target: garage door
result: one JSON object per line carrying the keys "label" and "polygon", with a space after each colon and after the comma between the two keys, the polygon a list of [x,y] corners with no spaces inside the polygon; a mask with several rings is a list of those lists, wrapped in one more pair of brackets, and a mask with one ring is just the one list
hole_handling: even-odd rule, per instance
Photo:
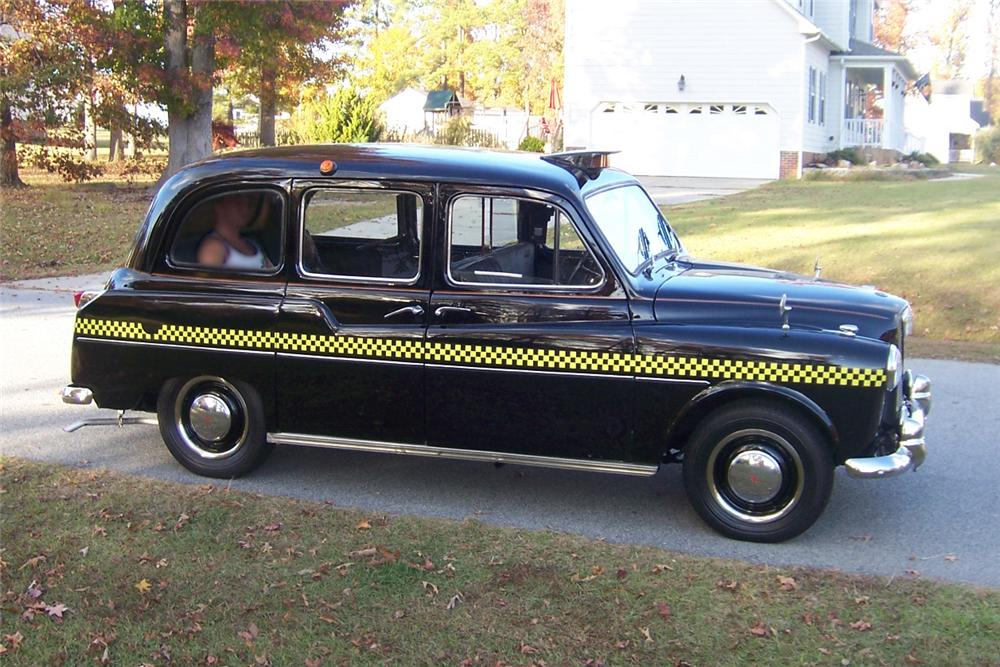
{"label": "garage door", "polygon": [[762,104],[654,103],[637,104],[609,102],[599,105],[593,114],[591,128],[592,135],[591,147],[622,152],[612,157],[612,164],[635,174],[644,175],[755,178],[776,179],[779,175],[779,118],[771,106]]}

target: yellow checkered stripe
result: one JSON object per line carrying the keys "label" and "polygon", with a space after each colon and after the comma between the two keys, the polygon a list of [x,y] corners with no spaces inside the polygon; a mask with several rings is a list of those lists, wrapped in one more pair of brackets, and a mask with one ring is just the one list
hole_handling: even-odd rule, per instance
{"label": "yellow checkered stripe", "polygon": [[856,368],[816,364],[773,361],[748,361],[686,356],[667,356],[613,352],[598,352],[432,342],[415,339],[397,339],[343,335],[306,334],[164,324],[151,334],[139,322],[78,318],[75,327],[76,335],[102,338],[242,349],[267,350],[348,357],[476,366],[531,369],[649,377],[728,380],[736,379],[789,384],[808,384],[859,387],[880,387],[886,382],[885,370],[877,368]]}

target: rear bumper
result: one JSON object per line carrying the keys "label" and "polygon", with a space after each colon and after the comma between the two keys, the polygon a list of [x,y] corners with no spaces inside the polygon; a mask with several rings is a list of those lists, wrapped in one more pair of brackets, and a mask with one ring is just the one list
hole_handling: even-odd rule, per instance
{"label": "rear bumper", "polygon": [[845,463],[848,473],[852,477],[868,479],[879,479],[895,476],[918,468],[925,460],[927,453],[927,447],[924,437],[926,417],[931,408],[931,381],[925,376],[913,375],[908,370],[904,379],[905,398],[898,431],[899,448],[893,453],[885,456],[856,458],[848,459]]}

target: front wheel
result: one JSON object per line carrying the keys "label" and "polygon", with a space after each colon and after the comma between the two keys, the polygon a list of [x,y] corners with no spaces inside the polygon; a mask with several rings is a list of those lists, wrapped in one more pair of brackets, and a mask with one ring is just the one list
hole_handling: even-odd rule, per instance
{"label": "front wheel", "polygon": [[262,403],[256,391],[245,383],[212,376],[201,376],[189,379],[172,379],[165,383],[158,398],[157,409],[160,433],[167,447],[178,462],[199,475],[221,478],[233,478],[245,474],[260,465],[270,453],[273,447],[266,439]]}
{"label": "front wheel", "polygon": [[694,508],[707,523],[722,534],[737,539],[760,542],[779,542],[798,535],[810,527],[822,513],[832,492],[834,465],[826,440],[815,426],[795,412],[767,402],[747,401],[724,407],[701,423],[690,439],[684,454],[683,473],[687,494]]}

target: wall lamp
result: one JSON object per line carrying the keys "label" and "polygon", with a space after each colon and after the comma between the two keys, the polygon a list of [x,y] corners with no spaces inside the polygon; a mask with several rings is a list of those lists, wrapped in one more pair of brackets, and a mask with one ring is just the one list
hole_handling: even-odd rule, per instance
{"label": "wall lamp", "polygon": [[685,76],[682,74],[677,82],[677,86],[679,91],[683,92],[685,90],[686,84]]}

